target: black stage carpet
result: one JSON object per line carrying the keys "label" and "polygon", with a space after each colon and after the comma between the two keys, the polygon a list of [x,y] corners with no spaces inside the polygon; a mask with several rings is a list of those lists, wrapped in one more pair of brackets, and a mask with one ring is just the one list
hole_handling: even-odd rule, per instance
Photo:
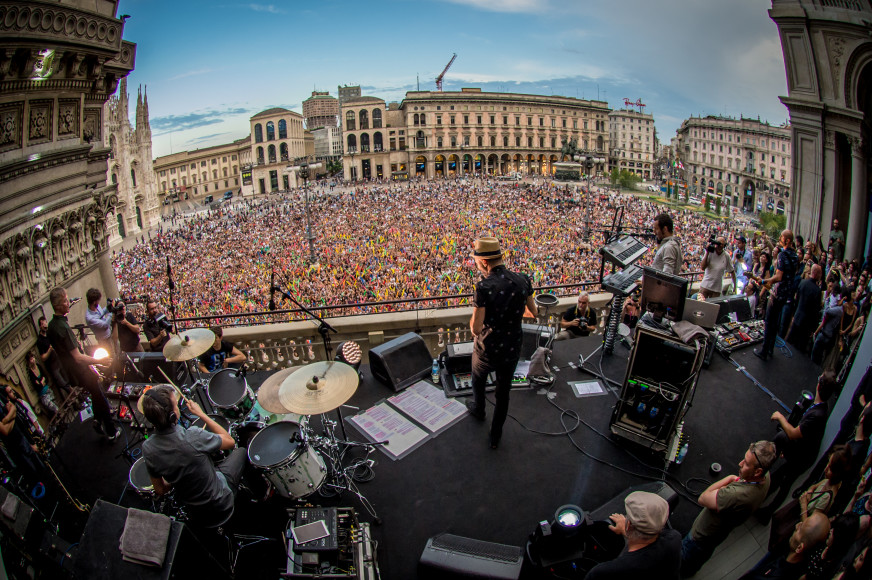
{"label": "black stage carpet", "polygon": [[[600,340],[599,336],[556,343],[554,359],[560,370],[550,397],[536,389],[515,390],[512,394],[509,417],[499,450],[490,450],[487,434],[492,407],[488,406],[488,424],[468,416],[400,461],[393,461],[377,450],[374,480],[359,485],[360,492],[371,502],[382,522],[371,529],[378,544],[377,558],[383,578],[405,580],[417,577],[417,563],[428,537],[445,532],[486,541],[522,546],[539,521],[552,518],[557,507],[571,502],[592,511],[628,487],[664,477],[664,457],[608,435],[608,422],[618,395],[615,389],[594,397],[576,398],[566,382],[592,378],[566,363],[593,352]],[[674,528],[686,533],[700,509],[689,498],[701,492],[710,480],[709,467],[714,461],[724,465],[724,473],[734,473],[750,441],[774,437],[776,430],[768,417],[780,407],[729,361],[715,354],[711,366],[703,370],[684,428],[689,440],[689,452],[682,465],[670,465],[665,473],[668,482],[684,496],[670,519]],[[149,509],[150,503],[126,487],[130,463],[120,454],[126,443],[124,436],[110,444],[96,435],[89,424],[72,424],[57,449],[56,469],[76,497],[92,505],[99,498],[122,505]],[[292,502],[274,498],[258,504],[242,493],[237,504],[238,532],[268,536],[276,540],[247,548],[240,556],[238,571],[242,577],[276,577],[285,567],[285,552],[280,540]],[[757,359],[749,348],[732,355],[736,362],[791,408],[802,389],[814,389],[818,368],[797,352],[791,359],[779,351],[767,364]],[[374,379],[364,365],[360,386],[348,403],[364,409],[394,393]],[[613,355],[600,359],[604,374],[619,383],[624,379],[629,351],[617,344]],[[354,495],[325,499],[316,493],[306,499],[314,504],[355,507],[362,521],[374,521]],[[69,515],[61,535],[74,534],[84,526],[84,516]],[[269,376],[262,372],[249,375],[249,384],[255,389]],[[363,440],[352,427],[347,426],[349,438]],[[560,409],[576,411],[582,424]],[[138,436],[125,427],[127,442]],[[313,418],[314,429],[321,430],[319,418]],[[591,360],[595,366],[600,360],[599,353]]]}

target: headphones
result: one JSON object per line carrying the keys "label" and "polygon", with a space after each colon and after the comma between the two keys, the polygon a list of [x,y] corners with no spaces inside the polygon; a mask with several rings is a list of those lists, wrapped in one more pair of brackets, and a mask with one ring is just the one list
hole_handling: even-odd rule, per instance
{"label": "headphones", "polygon": [[172,407],[168,408],[165,402],[160,399],[157,395],[160,392],[168,392],[171,396],[171,391],[170,391],[164,387],[156,387],[146,391],[144,395],[149,397],[158,403],[165,414],[166,418],[166,422],[165,426],[171,426],[177,423],[179,419]]}

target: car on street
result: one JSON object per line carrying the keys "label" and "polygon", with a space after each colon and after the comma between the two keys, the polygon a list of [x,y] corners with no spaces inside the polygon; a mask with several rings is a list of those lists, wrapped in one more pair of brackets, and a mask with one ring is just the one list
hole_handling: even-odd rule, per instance
{"label": "car on street", "polygon": [[233,196],[233,192],[232,191],[226,191],[223,197],[224,201],[231,200]]}
{"label": "car on street", "polygon": [[698,198],[694,197],[691,197],[689,200],[691,204],[698,205],[702,205],[703,202]]}
{"label": "car on street", "polygon": [[212,203],[214,199],[213,195],[207,195],[204,199],[204,205],[208,205]]}

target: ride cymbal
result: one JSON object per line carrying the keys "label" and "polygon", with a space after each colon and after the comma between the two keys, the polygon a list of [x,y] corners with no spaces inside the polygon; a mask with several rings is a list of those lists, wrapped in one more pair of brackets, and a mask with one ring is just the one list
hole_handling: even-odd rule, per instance
{"label": "ride cymbal", "polygon": [[348,400],[354,393],[359,383],[357,372],[350,366],[342,362],[330,361],[309,364],[299,372],[292,374],[284,380],[279,390],[279,399],[282,406],[292,412],[307,415],[326,413],[337,408]]}
{"label": "ride cymbal", "polygon": [[168,361],[181,362],[193,359],[206,352],[214,343],[215,339],[215,335],[210,329],[198,328],[183,331],[177,335],[172,336],[163,349],[163,355]]}

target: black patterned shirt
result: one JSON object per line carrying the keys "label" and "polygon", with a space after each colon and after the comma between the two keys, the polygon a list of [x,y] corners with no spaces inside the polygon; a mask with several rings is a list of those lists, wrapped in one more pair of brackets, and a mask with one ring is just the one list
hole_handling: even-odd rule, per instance
{"label": "black patterned shirt", "polygon": [[482,333],[475,339],[475,349],[480,357],[492,362],[519,360],[523,336],[522,327],[522,320],[526,307],[527,298],[533,294],[532,283],[527,275],[510,271],[504,265],[500,265],[491,270],[488,276],[475,285],[473,306],[485,309]]}

